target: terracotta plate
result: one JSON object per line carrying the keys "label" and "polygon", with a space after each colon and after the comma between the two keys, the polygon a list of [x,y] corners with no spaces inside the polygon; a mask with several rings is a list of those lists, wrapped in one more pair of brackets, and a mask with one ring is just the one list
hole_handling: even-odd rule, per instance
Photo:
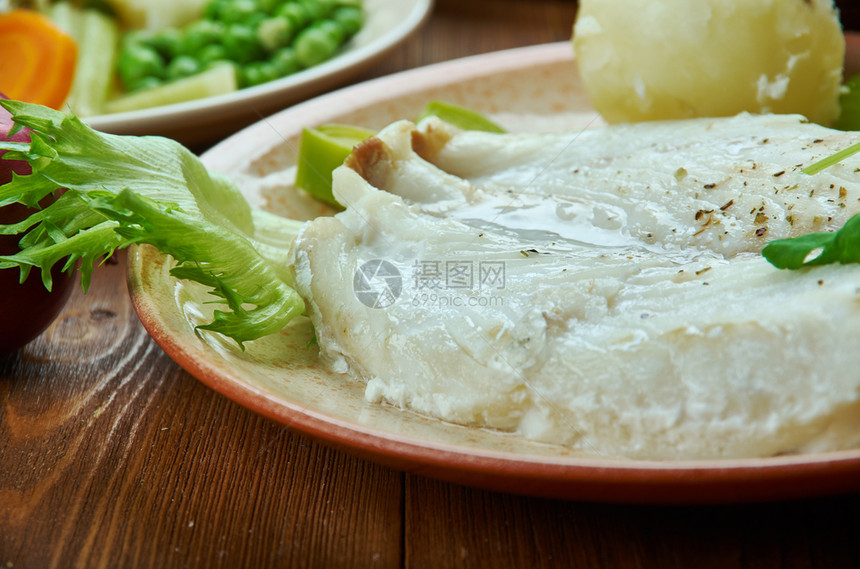
{"label": "terracotta plate", "polygon": [[[173,359],[204,383],[242,405],[323,442],[399,469],[478,487],[542,496],[616,502],[699,503],[782,499],[860,489],[860,450],[822,454],[727,461],[653,462],[613,460],[578,455],[564,448],[530,442],[514,435],[455,426],[390,407],[365,403],[362,385],[322,367],[315,348],[307,346],[313,332],[307,320],[301,318],[278,335],[250,343],[245,353],[219,337],[194,334],[193,325],[208,318],[200,303],[205,291],[175,282],[168,274],[167,259],[148,246],[133,250],[129,270],[132,295],[140,318],[153,337]],[[578,78],[567,42],[473,57],[406,72],[341,90],[284,111],[227,139],[203,156],[208,166],[233,175],[252,204],[282,214],[304,219],[327,212],[291,188],[290,166],[294,165],[298,134],[303,126],[327,122],[342,122],[379,128],[399,118],[414,117],[428,99],[444,99],[490,113],[533,113],[550,119],[559,113],[579,111],[593,117]]]}
{"label": "terracotta plate", "polygon": [[344,48],[337,56],[326,62],[287,77],[231,93],[198,100],[133,111],[87,118],[86,122],[95,129],[118,134],[151,134],[168,136],[186,144],[195,144],[218,139],[287,106],[340,85],[368,68],[418,28],[432,9],[433,0],[364,0],[366,19],[364,27]]}

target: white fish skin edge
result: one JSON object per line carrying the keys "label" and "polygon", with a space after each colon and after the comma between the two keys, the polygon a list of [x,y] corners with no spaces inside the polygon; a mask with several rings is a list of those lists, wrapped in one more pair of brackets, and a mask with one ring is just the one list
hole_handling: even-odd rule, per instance
{"label": "white fish skin edge", "polygon": [[[464,134],[436,121],[395,123],[360,148],[335,175],[335,196],[348,207],[342,214],[309,222],[294,246],[296,287],[307,301],[323,358],[336,370],[365,382],[367,397],[459,424],[497,429],[597,456],[669,460],[766,456],[852,448],[860,441],[860,265],[837,265],[797,271],[777,271],[758,254],[768,239],[836,228],[860,208],[860,185],[851,165],[841,165],[814,177],[798,170],[859,137],[804,123],[799,117],[744,115],[732,118],[617,126],[579,133],[528,135]],[[356,273],[384,261],[397,271],[371,273],[360,285],[392,296],[376,296],[383,306],[368,306],[367,290],[355,291]]]}

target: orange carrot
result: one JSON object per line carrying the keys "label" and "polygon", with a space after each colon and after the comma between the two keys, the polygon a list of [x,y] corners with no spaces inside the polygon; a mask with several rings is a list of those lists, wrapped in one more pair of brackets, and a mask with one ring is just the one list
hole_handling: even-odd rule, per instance
{"label": "orange carrot", "polygon": [[57,109],[61,107],[69,94],[74,76],[77,54],[77,47],[74,40],[55,25],[45,16],[32,10],[16,9],[0,15],[0,91],[10,98],[44,105]]}

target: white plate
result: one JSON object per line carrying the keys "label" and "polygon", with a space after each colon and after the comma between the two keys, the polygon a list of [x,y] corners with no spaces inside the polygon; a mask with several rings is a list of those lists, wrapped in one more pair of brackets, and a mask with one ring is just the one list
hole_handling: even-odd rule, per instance
{"label": "white plate", "polygon": [[[202,382],[240,404],[318,440],[394,467],[455,482],[499,490],[564,498],[624,502],[679,503],[732,502],[789,498],[860,489],[860,450],[754,459],[656,462],[596,458],[496,431],[461,427],[383,405],[366,403],[361,383],[329,371],[318,359],[317,349],[307,346],[314,333],[307,319],[298,318],[282,332],[248,344],[245,353],[219,337],[195,335],[193,324],[208,320],[200,311],[206,292],[172,280],[165,257],[150,247],[133,248],[129,261],[129,283],[134,305],[146,329],[171,357]],[[568,42],[483,55],[422,68],[363,83],[314,99],[275,115],[222,142],[202,157],[206,164],[235,178],[252,204],[293,218],[307,218],[324,213],[327,209],[290,188],[289,168],[295,163],[297,143],[302,127],[327,122],[340,122],[379,128],[397,119],[414,117],[429,99],[443,99],[492,114],[505,111],[540,114],[549,119],[563,112],[592,112],[577,74]]]}
{"label": "white plate", "polygon": [[140,110],[85,118],[86,122],[95,129],[110,133],[139,135],[148,134],[167,136],[189,145],[216,140],[287,106],[340,85],[363,71],[399,44],[421,25],[432,8],[433,0],[365,0],[366,21],[364,27],[345,47],[341,53],[329,61],[287,77],[261,85],[209,98]]}

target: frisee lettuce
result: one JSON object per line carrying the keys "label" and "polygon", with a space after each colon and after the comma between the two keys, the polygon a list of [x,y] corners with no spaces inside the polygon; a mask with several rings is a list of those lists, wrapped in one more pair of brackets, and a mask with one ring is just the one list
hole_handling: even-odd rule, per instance
{"label": "frisee lettuce", "polygon": [[31,143],[0,142],[0,150],[8,151],[4,158],[27,161],[32,167],[31,175],[17,176],[0,188],[0,207],[16,202],[37,208],[40,200],[64,187],[64,193],[53,203],[21,222],[0,227],[0,234],[22,235],[19,254],[0,257],[0,269],[19,268],[23,281],[32,268],[39,268],[44,286],[52,288],[50,269],[64,259],[64,271],[79,266],[82,284],[86,291],[95,265],[115,251],[134,243],[149,243],[175,259],[174,276],[204,284],[229,311],[216,311],[212,323],[198,327],[226,335],[240,344],[276,332],[305,310],[303,299],[293,290],[287,259],[290,242],[302,223],[252,210],[230,178],[207,169],[193,153],[174,141],[165,138],[110,135],[94,131],[76,117],[41,106],[16,101],[0,100],[0,104],[11,113],[17,126],[31,129]]}

